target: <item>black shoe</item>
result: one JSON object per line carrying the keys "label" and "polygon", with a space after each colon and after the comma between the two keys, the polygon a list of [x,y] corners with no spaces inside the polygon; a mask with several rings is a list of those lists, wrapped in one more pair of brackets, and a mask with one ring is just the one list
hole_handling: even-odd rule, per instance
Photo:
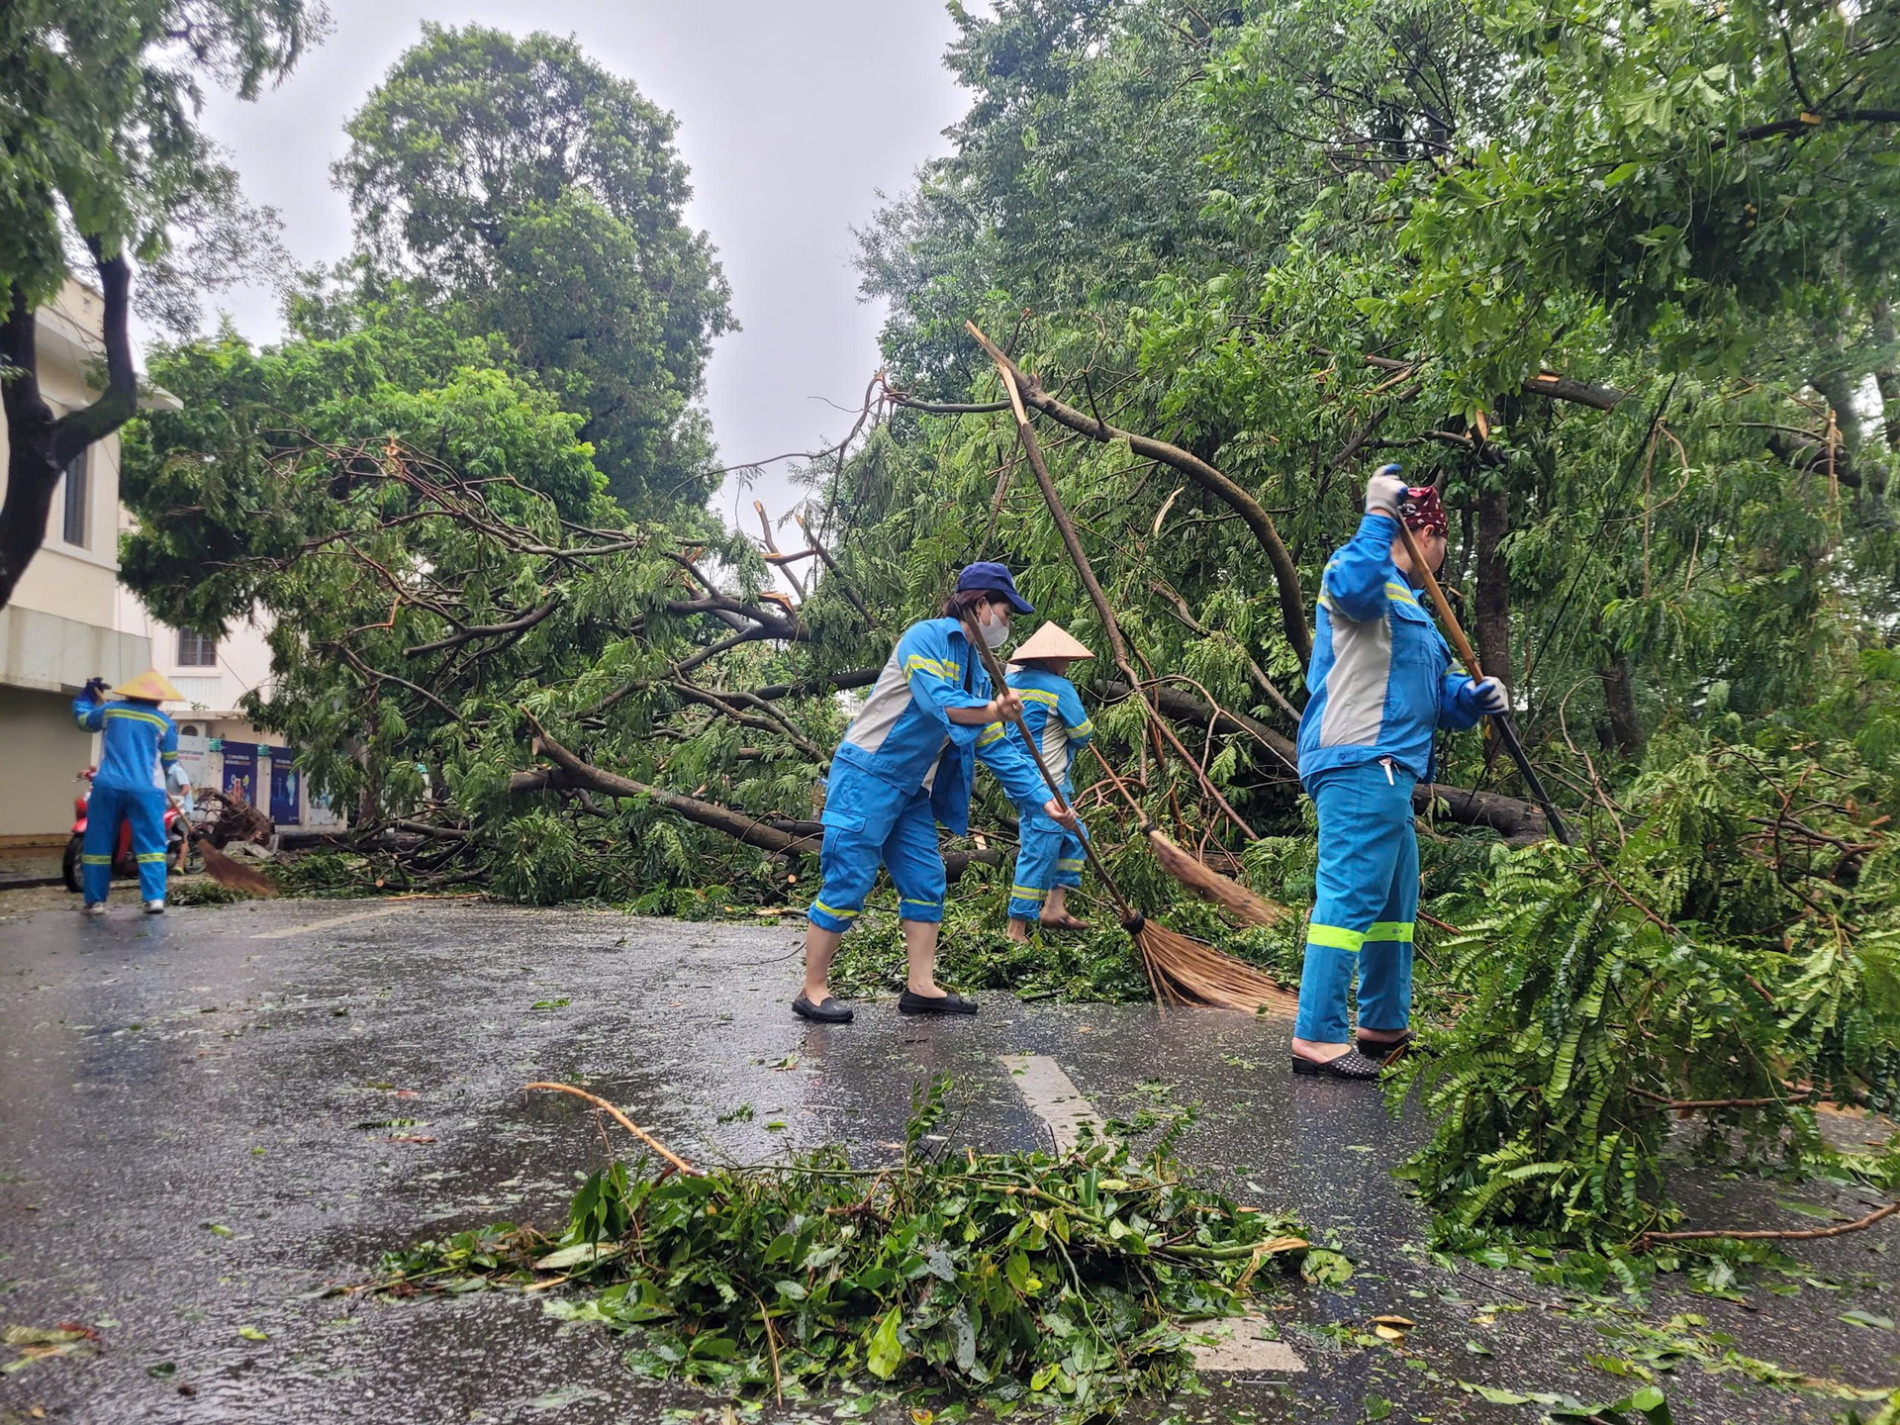
{"label": "black shoe", "polygon": [[1383,1070],[1380,1061],[1368,1057],[1355,1050],[1349,1050],[1346,1054],[1321,1062],[1293,1055],[1291,1061],[1292,1071],[1295,1076],[1321,1076],[1352,1080],[1375,1080]]}
{"label": "black shoe", "polygon": [[792,1009],[795,1015],[817,1023],[833,1024],[850,1023],[854,1018],[854,1010],[850,1007],[839,1003],[835,998],[828,996],[821,1002],[814,1005],[802,994],[792,1002]]}
{"label": "black shoe", "polygon": [[978,1009],[977,1003],[954,993],[948,993],[941,997],[922,996],[912,992],[906,988],[899,997],[898,1012],[908,1015],[975,1015]]}
{"label": "black shoe", "polygon": [[1413,1050],[1415,1036],[1412,1031],[1406,1029],[1397,1040],[1382,1041],[1367,1038],[1363,1033],[1356,1035],[1355,1042],[1358,1053],[1386,1064],[1392,1064]]}

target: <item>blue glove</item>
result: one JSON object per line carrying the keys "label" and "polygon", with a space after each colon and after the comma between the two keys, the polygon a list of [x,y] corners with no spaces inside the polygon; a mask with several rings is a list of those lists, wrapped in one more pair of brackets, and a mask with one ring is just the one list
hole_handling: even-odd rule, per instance
{"label": "blue glove", "polygon": [[1509,708],[1508,694],[1503,684],[1497,679],[1488,677],[1481,680],[1472,680],[1466,684],[1466,695],[1479,712],[1486,715],[1495,715],[1507,712]]}

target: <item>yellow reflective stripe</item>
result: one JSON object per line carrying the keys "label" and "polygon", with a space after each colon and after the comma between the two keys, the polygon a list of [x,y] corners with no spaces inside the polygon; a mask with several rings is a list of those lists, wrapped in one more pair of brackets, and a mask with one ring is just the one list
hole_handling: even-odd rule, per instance
{"label": "yellow reflective stripe", "polygon": [[1376,922],[1369,929],[1364,939],[1371,942],[1394,942],[1411,943],[1414,939],[1414,923],[1386,922]]}
{"label": "yellow reflective stripe", "polygon": [[1310,944],[1339,949],[1348,953],[1358,953],[1367,937],[1364,933],[1340,927],[1311,923],[1307,929],[1306,942]]}
{"label": "yellow reflective stripe", "polygon": [[861,912],[857,910],[839,910],[826,905],[820,901],[815,900],[812,904],[813,908],[831,917],[841,919],[855,919]]}
{"label": "yellow reflective stripe", "polygon": [[149,723],[163,730],[168,729],[169,723],[161,716],[154,713],[147,713],[124,708],[108,708],[104,714],[105,719],[121,718]]}
{"label": "yellow reflective stripe", "polygon": [[901,897],[899,903],[930,907],[939,907],[944,903],[940,900],[922,899],[906,897]]}
{"label": "yellow reflective stripe", "polygon": [[165,852],[158,852],[138,853],[135,860],[140,863],[151,863],[162,862],[165,858]]}
{"label": "yellow reflective stripe", "polygon": [[1024,700],[1038,702],[1053,708],[1057,705],[1059,698],[1057,694],[1043,690],[1027,688],[1016,688],[1012,689]]}
{"label": "yellow reflective stripe", "polygon": [[959,675],[954,668],[937,660],[918,655],[911,655],[906,659],[905,670],[907,682],[919,670],[927,671],[947,680],[956,681]]}
{"label": "yellow reflective stripe", "polygon": [[1396,601],[1412,605],[1417,608],[1417,602],[1410,590],[1399,584],[1388,581],[1384,587],[1388,596]]}
{"label": "yellow reflective stripe", "polygon": [[1046,898],[1048,890],[1018,885],[1012,885],[1012,898],[1040,901]]}
{"label": "yellow reflective stripe", "polygon": [[977,744],[978,748],[986,747],[1005,736],[1005,730],[1001,722],[988,724],[980,735]]}
{"label": "yellow reflective stripe", "polygon": [[111,865],[111,854],[102,855],[82,854],[82,864],[89,865]]}
{"label": "yellow reflective stripe", "polygon": [[160,756],[162,762],[171,762],[175,761],[178,755],[177,751],[161,751]]}
{"label": "yellow reflective stripe", "polygon": [[1093,732],[1092,720],[1085,717],[1083,721],[1070,728],[1071,734],[1077,736],[1090,736]]}
{"label": "yellow reflective stripe", "polygon": [[1056,864],[1059,870],[1080,870],[1086,865],[1085,859],[1077,859],[1059,859]]}

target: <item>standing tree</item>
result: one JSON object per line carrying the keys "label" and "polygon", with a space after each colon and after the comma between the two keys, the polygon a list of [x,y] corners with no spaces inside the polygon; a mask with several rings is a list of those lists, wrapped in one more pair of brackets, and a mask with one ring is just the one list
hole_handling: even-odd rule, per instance
{"label": "standing tree", "polygon": [[470,332],[500,332],[515,354],[578,414],[612,493],[631,509],[656,512],[705,501],[712,446],[707,420],[697,404],[713,337],[733,328],[728,287],[707,237],[686,227],[681,214],[691,191],[686,168],[673,147],[674,120],[587,57],[573,41],[538,33],[522,38],[475,26],[457,30],[430,25],[348,125],[352,148],[336,168],[336,183],[348,191],[364,241],[379,261],[453,300]]}
{"label": "standing tree", "polygon": [[[0,511],[0,607],[4,607],[42,542],[53,492],[67,463],[124,424],[136,411],[136,382],[128,329],[134,263],[144,265],[155,307],[177,314],[189,264],[179,261],[173,238],[183,228],[202,238],[205,259],[231,261],[243,250],[229,241],[241,206],[234,175],[196,125],[202,75],[253,99],[265,80],[283,77],[328,22],[316,0],[9,0],[0,12],[0,387],[10,440],[6,492]],[[69,275],[72,239],[84,247],[104,298],[105,386],[98,399],[81,409],[57,416],[41,394],[37,374],[36,309],[56,296]]]}

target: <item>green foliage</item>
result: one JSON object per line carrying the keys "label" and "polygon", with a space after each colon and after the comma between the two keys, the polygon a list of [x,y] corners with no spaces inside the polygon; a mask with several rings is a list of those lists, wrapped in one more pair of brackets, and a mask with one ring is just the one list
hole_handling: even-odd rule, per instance
{"label": "green foliage", "polygon": [[576,1282],[548,1305],[553,1314],[630,1333],[636,1371],[736,1393],[813,1397],[853,1380],[893,1390],[928,1382],[1001,1406],[1102,1410],[1131,1395],[1163,1391],[1185,1377],[1193,1322],[1241,1313],[1251,1297],[1273,1289],[1272,1261],[1299,1262],[1308,1244],[1287,1217],[1239,1209],[1223,1196],[1190,1185],[1165,1150],[1138,1160],[1124,1143],[1092,1142],[1059,1161],[1041,1153],[957,1154],[931,1147],[949,1085],[942,1079],[917,1094],[901,1160],[876,1170],[854,1169],[842,1149],[823,1149],[779,1165],[633,1178],[620,1163],[590,1175],[572,1201],[567,1230],[556,1239],[504,1224],[418,1245],[385,1258],[390,1284],[444,1290],[528,1284],[538,1270]]}
{"label": "green foliage", "polygon": [[305,0],[8,0],[0,21],[0,158],[0,292],[17,286],[30,309],[55,296],[68,273],[67,233],[96,244],[104,256],[124,255],[146,265],[159,297],[154,310],[188,319],[191,300],[177,285],[180,233],[203,239],[213,255],[233,267],[246,216],[253,259],[260,233],[237,196],[235,176],[197,125],[206,78],[251,100],[266,82],[282,78],[327,27],[323,7]]}
{"label": "green foliage", "polygon": [[1660,1168],[1678,1104],[1698,1104],[1708,1133],[1760,1165],[1886,1173],[1878,1160],[1836,1161],[1819,1139],[1812,1105],[1821,1098],[1889,1111],[1900,1101],[1900,862],[1870,809],[1892,797],[1892,780],[1873,777],[1841,746],[1810,744],[1797,749],[1659,747],[1659,769],[1637,781],[1614,834],[1592,852],[1566,852],[1551,844],[1497,853],[1480,901],[1489,910],[1450,945],[1447,988],[1467,997],[1455,1021],[1391,1088],[1395,1099],[1419,1086],[1437,1125],[1430,1143],[1403,1169],[1437,1210],[1440,1234],[1467,1241],[1470,1229],[1507,1229],[1527,1240],[1616,1250],[1675,1222]]}

